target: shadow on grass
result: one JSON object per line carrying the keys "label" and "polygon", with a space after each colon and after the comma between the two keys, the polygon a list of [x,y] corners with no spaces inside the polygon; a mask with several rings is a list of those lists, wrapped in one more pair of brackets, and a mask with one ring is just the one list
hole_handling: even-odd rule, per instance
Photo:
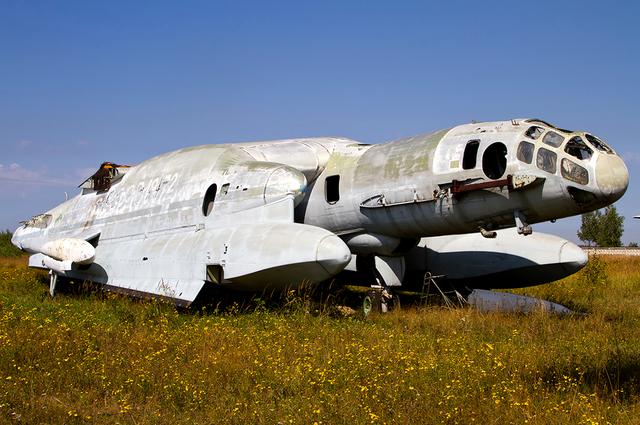
{"label": "shadow on grass", "polygon": [[586,368],[578,368],[574,365],[565,365],[560,368],[550,368],[542,373],[542,379],[548,386],[556,389],[562,386],[567,377],[584,391],[595,394],[602,398],[607,398],[617,402],[636,402],[640,394],[640,357],[639,353],[625,354],[612,352],[604,364],[590,366]]}
{"label": "shadow on grass", "polygon": [[208,314],[248,314],[258,312],[281,313],[292,313],[301,312],[314,315],[335,315],[340,316],[345,315],[337,307],[343,305],[349,305],[356,309],[361,303],[362,292],[349,290],[332,282],[324,285],[306,285],[286,290],[266,290],[259,292],[245,292],[235,291],[211,285],[206,285],[192,304],[185,312],[200,312]]}
{"label": "shadow on grass", "polygon": [[[170,310],[186,315],[233,315],[252,314],[257,312],[280,313],[302,313],[316,315],[345,315],[335,308],[340,304],[348,302],[357,303],[361,302],[359,293],[354,293],[330,285],[322,286],[304,285],[298,288],[283,291],[241,292],[211,285],[206,285],[191,305],[187,307],[176,305],[173,301],[151,295],[141,298],[136,297],[111,289],[107,289],[101,284],[88,281],[80,281],[59,277],[56,286],[56,297],[67,297],[80,301],[117,302],[124,306],[139,305],[153,313],[163,314]],[[49,277],[43,273],[39,278],[37,284],[43,297],[48,297]],[[132,316],[124,314],[124,321],[134,320]]]}
{"label": "shadow on grass", "polygon": [[[181,314],[190,315],[242,315],[260,312],[278,314],[304,313],[317,316],[322,315],[336,317],[363,317],[362,306],[364,297],[371,288],[339,284],[331,282],[319,285],[303,285],[294,289],[276,291],[248,292],[237,291],[209,284],[204,286],[194,302],[189,307],[177,306],[170,300],[151,296],[139,298],[110,289],[105,289],[103,285],[86,281],[76,281],[59,277],[56,289],[57,296],[67,296],[77,300],[94,300],[102,302],[111,302],[117,299],[128,305],[149,305],[154,309],[173,309]],[[425,295],[417,292],[402,291],[398,293],[401,309],[426,306],[441,307],[448,307],[438,294]],[[585,317],[590,311],[570,304],[567,306],[579,314],[565,317],[574,319]],[[43,273],[39,283],[43,287],[48,287],[48,277]],[[43,292],[43,296],[48,296],[48,292]],[[521,315],[526,318],[526,312]]]}

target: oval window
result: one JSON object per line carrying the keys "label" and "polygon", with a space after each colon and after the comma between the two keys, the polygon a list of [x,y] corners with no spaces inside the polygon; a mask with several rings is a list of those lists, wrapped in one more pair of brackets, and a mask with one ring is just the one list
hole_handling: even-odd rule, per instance
{"label": "oval window", "polygon": [[483,154],[482,162],[483,172],[491,179],[499,179],[504,173],[506,169],[506,158],[507,148],[503,143],[497,142],[486,148]]}
{"label": "oval window", "polygon": [[202,212],[205,217],[209,216],[213,209],[215,199],[217,191],[217,184],[212,184],[207,190],[204,197],[202,208]]}

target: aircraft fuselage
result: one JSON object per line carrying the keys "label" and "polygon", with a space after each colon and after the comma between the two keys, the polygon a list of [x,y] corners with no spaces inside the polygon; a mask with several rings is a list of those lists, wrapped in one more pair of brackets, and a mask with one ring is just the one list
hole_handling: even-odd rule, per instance
{"label": "aircraft fuselage", "polygon": [[[14,233],[13,243],[36,256],[32,265],[42,264],[60,274],[93,280],[137,293],[158,294],[190,303],[207,281],[242,289],[259,289],[268,283],[281,287],[303,280],[315,282],[332,277],[349,264],[353,256],[378,256],[396,271],[397,260],[424,237],[457,234],[518,226],[526,235],[529,224],[570,216],[599,208],[617,200],[626,190],[629,175],[622,160],[603,142],[587,133],[563,131],[538,120],[467,124],[429,134],[375,145],[364,145],[348,139],[319,138],[190,147],[154,157],[132,168],[108,166],[84,183],[80,195],[27,222]],[[96,249],[93,264],[54,264],[49,260],[74,262],[75,257],[53,256],[42,248],[49,242],[65,239],[86,241]]]}

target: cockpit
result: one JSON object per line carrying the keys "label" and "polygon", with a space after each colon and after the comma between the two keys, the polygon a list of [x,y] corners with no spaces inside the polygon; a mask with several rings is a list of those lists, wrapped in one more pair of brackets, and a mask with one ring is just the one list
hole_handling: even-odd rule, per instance
{"label": "cockpit", "polygon": [[523,133],[522,140],[518,146],[516,154],[517,159],[526,164],[532,164],[534,157],[537,168],[551,174],[557,174],[559,170],[562,177],[572,182],[582,185],[588,185],[590,180],[588,165],[591,161],[596,151],[604,154],[615,155],[614,151],[602,140],[588,133],[572,131],[558,128],[546,122],[534,119],[524,121],[529,125]]}
{"label": "cockpit", "polygon": [[131,167],[128,165],[120,165],[109,162],[104,162],[96,172],[82,183],[79,186],[82,190],[83,195],[88,193],[108,191],[112,185],[118,182]]}

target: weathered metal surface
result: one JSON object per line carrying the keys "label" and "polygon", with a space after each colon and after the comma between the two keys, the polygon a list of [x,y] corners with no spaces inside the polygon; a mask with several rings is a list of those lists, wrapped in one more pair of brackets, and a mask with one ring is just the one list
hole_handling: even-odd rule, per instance
{"label": "weathered metal surface", "polygon": [[34,268],[38,268],[47,269],[54,271],[59,274],[64,275],[69,271],[73,270],[73,262],[69,260],[57,260],[46,255],[39,253],[30,256],[29,261],[29,266]]}
{"label": "weathered metal surface", "polygon": [[429,272],[433,274],[442,276],[441,280],[455,286],[473,288],[510,288],[531,286],[560,279],[576,272],[586,265],[588,258],[582,249],[568,240],[552,235],[536,232],[526,237],[518,234],[515,228],[496,231],[496,237],[492,239],[485,238],[478,234],[443,236],[422,238],[416,247],[411,249],[405,256],[408,273],[404,280],[405,284],[417,287],[422,284],[425,273]]}
{"label": "weathered metal surface", "polygon": [[47,242],[46,242],[39,251],[55,259],[63,261],[70,261],[82,265],[90,264],[95,259],[95,249],[91,244],[84,240],[75,238],[62,238]]}
{"label": "weathered metal surface", "polygon": [[[614,202],[625,192],[629,177],[623,161],[603,142],[585,133],[567,133],[540,121],[515,120],[471,124],[372,146],[338,138],[312,138],[236,144],[194,146],[163,154],[128,168],[113,166],[107,170],[111,178],[107,187],[88,179],[80,195],[23,224],[14,234],[13,242],[24,249],[42,253],[45,244],[64,239],[87,240],[95,247],[95,260],[86,270],[75,267],[65,273],[129,291],[168,297],[188,304],[207,282],[207,270],[221,270],[220,283],[239,289],[254,289],[270,285],[280,288],[306,281],[316,282],[334,276],[351,261],[351,253],[377,257],[402,255],[421,238],[513,227],[516,215],[529,224],[591,211]],[[532,157],[543,148],[553,153],[558,161],[569,158],[588,172],[587,185],[564,178],[557,163],[546,172]],[[579,135],[594,147],[588,158],[577,158],[587,151],[565,142]],[[527,140],[529,156],[518,158],[518,145]],[[556,148],[542,141],[553,131]],[[401,281],[402,268],[394,275]],[[455,186],[454,181],[470,183]]]}

